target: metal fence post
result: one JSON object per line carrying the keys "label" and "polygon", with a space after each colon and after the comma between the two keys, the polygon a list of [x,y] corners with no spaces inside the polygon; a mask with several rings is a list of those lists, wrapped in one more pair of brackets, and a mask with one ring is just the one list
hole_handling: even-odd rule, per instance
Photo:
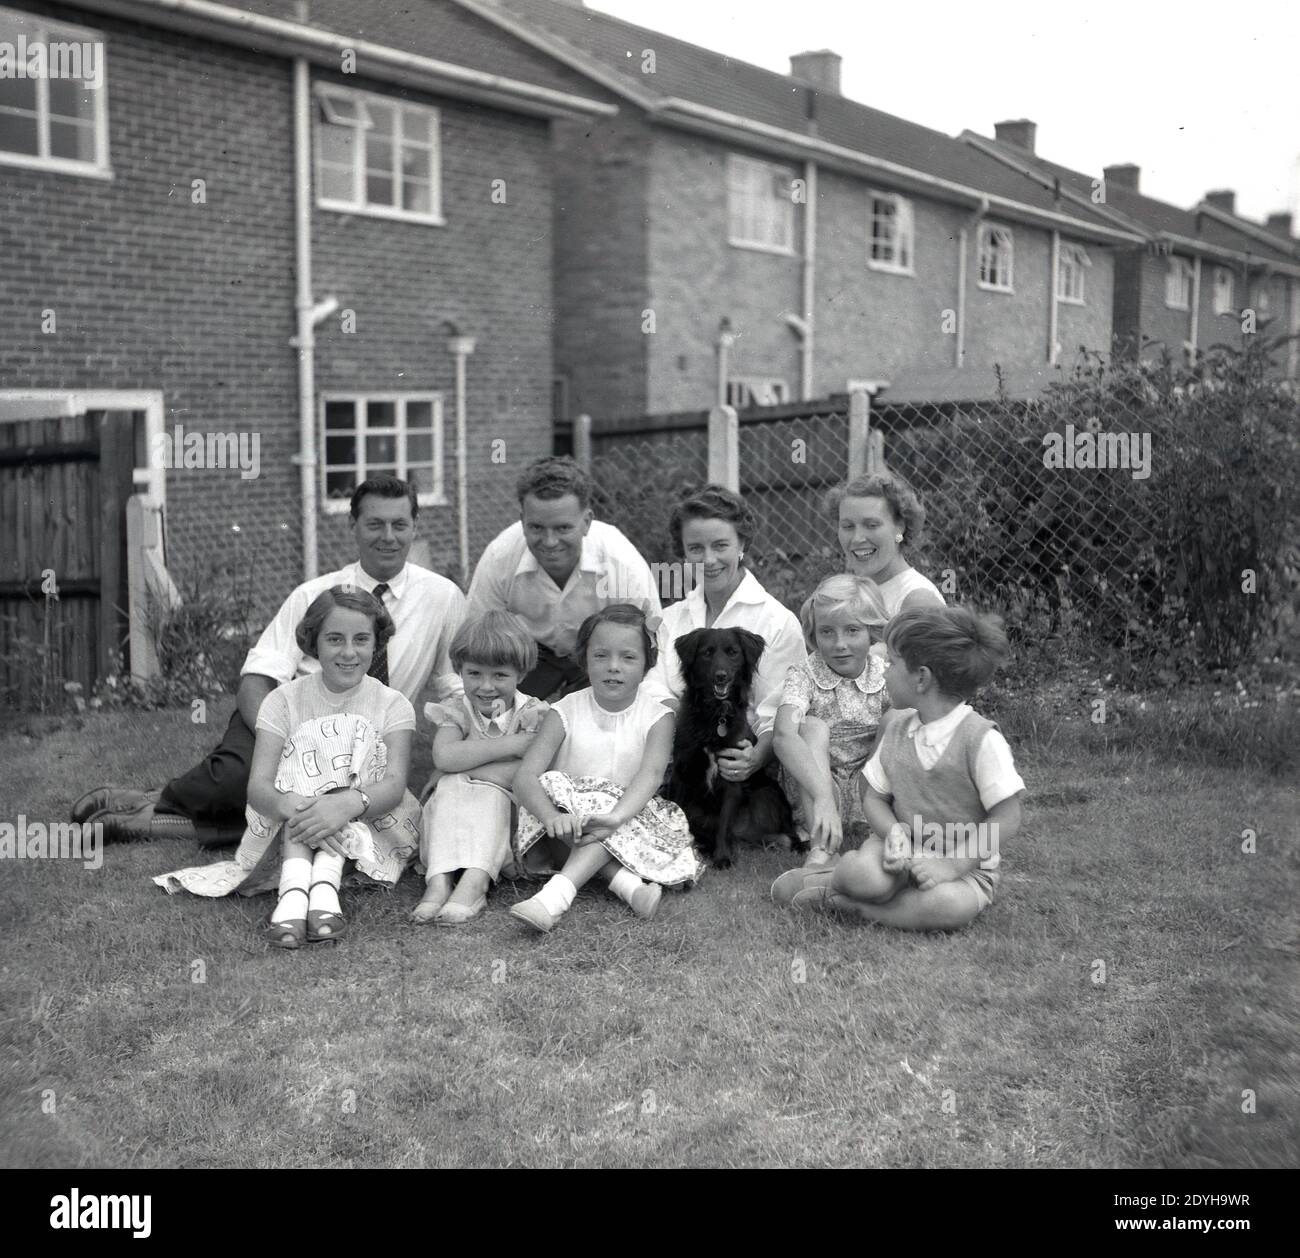
{"label": "metal fence post", "polygon": [[870,394],[864,389],[855,389],[850,396],[848,443],[848,458],[847,479],[852,480],[866,474],[870,464],[869,441],[872,435],[870,429]]}
{"label": "metal fence post", "polygon": [[710,409],[708,423],[708,476],[710,483],[720,484],[735,492],[739,492],[738,418],[735,409],[728,405],[721,405]]}
{"label": "metal fence post", "polygon": [[574,459],[584,471],[590,473],[592,462],[591,432],[592,420],[590,415],[585,413],[577,416],[573,423],[572,438]]}

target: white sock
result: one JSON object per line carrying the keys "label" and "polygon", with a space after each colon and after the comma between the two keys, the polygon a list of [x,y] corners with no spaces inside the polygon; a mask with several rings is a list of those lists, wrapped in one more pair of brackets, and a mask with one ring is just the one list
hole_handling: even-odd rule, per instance
{"label": "white sock", "polygon": [[293,844],[286,840],[284,844],[279,892],[279,901],[270,919],[275,925],[285,921],[305,918],[308,900],[303,896],[286,893],[299,891],[307,893],[311,877],[311,852],[305,845]]}
{"label": "white sock", "polygon": [[551,877],[535,898],[555,917],[561,916],[571,905],[576,895],[577,888],[568,878],[561,874],[557,874]]}
{"label": "white sock", "polygon": [[626,903],[630,903],[632,895],[644,886],[644,882],[631,871],[625,868],[620,868],[609,883],[610,889],[615,895]]}
{"label": "white sock", "polygon": [[338,894],[345,858],[331,850],[322,848],[316,852],[311,867],[311,885],[308,910],[341,914],[341,906]]}

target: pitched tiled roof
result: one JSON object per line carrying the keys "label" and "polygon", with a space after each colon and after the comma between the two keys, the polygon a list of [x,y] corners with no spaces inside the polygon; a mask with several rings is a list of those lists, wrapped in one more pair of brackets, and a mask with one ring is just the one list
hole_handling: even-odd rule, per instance
{"label": "pitched tiled roof", "polygon": [[[308,25],[338,34],[556,91],[603,100],[587,78],[530,47],[449,0],[310,0]],[[231,9],[297,23],[298,19],[295,0],[216,0]]]}
{"label": "pitched tiled roof", "polygon": [[[494,8],[552,39],[558,39],[607,72],[621,76],[628,88],[658,100],[679,99],[848,149],[1041,210],[1064,213],[1089,224],[1113,227],[1110,223],[1082,207],[1060,203],[1049,190],[953,137],[836,94],[817,90],[787,76],[563,0],[477,0],[483,9]],[[648,49],[655,53],[655,73],[642,73],[642,52]]]}
{"label": "pitched tiled roof", "polygon": [[[1209,218],[1108,181],[1105,185],[1106,204],[1151,232],[1172,234],[1203,241],[1207,244],[1237,252],[1248,253],[1269,261],[1296,262],[1281,240],[1276,247]],[[1016,146],[977,136],[978,141],[1007,155],[1011,160],[1039,171],[1046,178],[1061,180],[1062,184],[1082,196],[1090,198],[1097,175],[1073,170]]]}

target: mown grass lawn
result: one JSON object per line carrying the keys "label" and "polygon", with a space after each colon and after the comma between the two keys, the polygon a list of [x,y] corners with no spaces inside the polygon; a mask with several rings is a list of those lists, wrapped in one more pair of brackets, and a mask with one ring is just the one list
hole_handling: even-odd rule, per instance
{"label": "mown grass lawn", "polygon": [[[203,859],[188,842],[108,847],[99,872],[68,861],[0,861],[0,1162],[7,1166],[1266,1166],[1292,1163],[1300,1146],[1297,956],[1300,865],[1295,778],[1144,756],[1136,749],[1086,750],[1086,731],[1016,748],[1028,786],[1026,831],[1006,855],[1002,897],[965,935],[907,936],[776,910],[766,889],[788,860],[776,852],[745,852],[736,871],[709,874],[695,892],[667,896],[657,921],[642,925],[607,895],[585,893],[554,935],[532,937],[503,910],[530,890],[504,883],[479,922],[454,932],[407,925],[418,884],[345,897],[353,932],[344,942],[288,954],[267,948],[256,932],[270,899],[216,902],[163,894],[149,876]],[[0,738],[0,819],[61,820],[76,794],[103,781],[148,785],[190,764],[214,736],[180,712],[95,714],[25,738],[16,722]],[[1244,829],[1259,833],[1254,855],[1240,852]]]}

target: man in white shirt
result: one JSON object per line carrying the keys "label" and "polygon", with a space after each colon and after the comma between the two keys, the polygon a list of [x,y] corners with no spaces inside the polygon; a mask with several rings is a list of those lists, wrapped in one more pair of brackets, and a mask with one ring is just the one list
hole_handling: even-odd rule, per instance
{"label": "man in white shirt", "polygon": [[238,841],[243,832],[247,787],[258,709],[274,687],[320,668],[318,661],[305,655],[296,642],[296,628],[314,597],[340,583],[356,585],[379,597],[395,623],[395,633],[371,665],[371,674],[403,693],[416,708],[427,687],[437,702],[461,692],[459,679],[449,660],[449,646],[464,616],[465,596],[446,578],[406,561],[416,534],[417,496],[412,486],[389,475],[366,480],[353,494],[350,515],[359,561],[299,585],[287,598],[245,658],[234,712],[219,745],[200,763],[166,784],[160,792],[122,791],[102,787],[83,796],[73,808],[72,819],[101,821],[106,839],[138,839],[166,835],[196,838],[205,847]]}
{"label": "man in white shirt", "polygon": [[551,701],[587,685],[585,667],[575,653],[577,629],[588,616],[612,603],[631,603],[656,616],[662,610],[649,566],[634,545],[614,526],[593,520],[591,478],[570,458],[544,458],[527,467],[517,486],[522,519],[504,530],[487,546],[476,567],[468,596],[467,618],[474,619],[490,610],[506,610],[522,618],[538,645],[538,665],[519,685],[524,693]]}

